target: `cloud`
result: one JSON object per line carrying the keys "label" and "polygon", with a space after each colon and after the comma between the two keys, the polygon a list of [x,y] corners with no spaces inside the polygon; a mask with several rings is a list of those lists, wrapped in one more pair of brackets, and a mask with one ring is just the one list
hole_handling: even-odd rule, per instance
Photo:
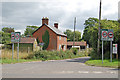
{"label": "cloud", "polygon": [[[22,1],[16,2],[15,0],[11,0],[14,2],[2,2],[2,16],[1,15],[0,17],[2,17],[2,23],[2,27],[8,26],[10,27],[14,27],[16,31],[17,30],[21,30],[22,33],[24,33],[24,31],[27,25],[36,25],[40,26],[42,21],[41,22],[42,17],[48,17],[49,19],[49,24],[53,26],[54,22],[58,22],[59,24],[59,29],[62,31],[66,31],[64,30],[69,29],[73,30],[74,22],[74,17],[77,17],[76,30],[83,31],[84,27],[84,25],[83,25],[86,19],[87,19],[90,17],[94,17],[98,18],[99,14],[99,0],[39,0],[41,1],[35,0],[34,1],[32,0],[28,1],[26,0],[26,2]],[[118,0],[113,0],[105,1],[107,0],[102,0],[102,16],[103,20],[104,18],[117,20],[118,8]],[[4,0],[6,1],[8,0]]]}

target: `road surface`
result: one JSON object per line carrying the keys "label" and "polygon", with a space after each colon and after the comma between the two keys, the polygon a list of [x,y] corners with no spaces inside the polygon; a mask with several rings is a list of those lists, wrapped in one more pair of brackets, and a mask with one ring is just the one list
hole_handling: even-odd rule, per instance
{"label": "road surface", "polygon": [[83,57],[81,58],[72,59],[62,60],[58,60],[54,61],[54,60],[49,61],[37,62],[30,62],[22,63],[10,64],[6,64],[2,65],[2,77],[5,78],[118,78],[118,70],[113,68],[98,67],[85,65],[84,62],[90,58],[88,57]]}

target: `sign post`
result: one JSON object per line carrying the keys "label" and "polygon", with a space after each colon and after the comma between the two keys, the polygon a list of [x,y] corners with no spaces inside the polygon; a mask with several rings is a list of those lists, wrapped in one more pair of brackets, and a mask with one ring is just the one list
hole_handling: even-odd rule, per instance
{"label": "sign post", "polygon": [[103,63],[103,56],[104,58],[103,53],[104,55],[103,50],[103,40],[102,43],[102,65]]}
{"label": "sign post", "polygon": [[112,47],[113,35],[113,30],[111,29],[101,29],[101,34],[102,46],[102,65],[103,63],[103,57],[104,53],[103,46],[103,41],[110,41],[110,60],[112,63]]}
{"label": "sign post", "polygon": [[11,42],[13,43],[12,48],[12,59],[13,61],[14,53],[14,44],[15,42],[18,43],[17,52],[17,59],[19,62],[19,48],[20,36],[20,32],[12,32],[11,35]]}
{"label": "sign post", "polygon": [[19,48],[20,36],[20,32],[15,32],[15,40],[18,44],[17,51],[17,59],[19,62]]}
{"label": "sign post", "polygon": [[13,61],[14,53],[14,48],[15,36],[14,31],[13,33],[12,31],[11,36],[12,48],[12,59]]}

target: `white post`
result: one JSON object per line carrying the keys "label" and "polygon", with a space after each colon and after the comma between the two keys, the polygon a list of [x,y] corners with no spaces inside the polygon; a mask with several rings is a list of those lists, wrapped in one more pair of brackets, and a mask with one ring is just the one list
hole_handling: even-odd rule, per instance
{"label": "white post", "polygon": [[17,54],[17,59],[19,62],[19,43],[18,41],[18,45]]}
{"label": "white post", "polygon": [[14,53],[14,42],[12,45],[12,59],[13,61]]}
{"label": "white post", "polygon": [[103,39],[102,42],[102,65],[103,63],[103,53],[104,55],[103,50]]}
{"label": "white post", "polygon": [[112,41],[110,41],[110,60],[112,63]]}

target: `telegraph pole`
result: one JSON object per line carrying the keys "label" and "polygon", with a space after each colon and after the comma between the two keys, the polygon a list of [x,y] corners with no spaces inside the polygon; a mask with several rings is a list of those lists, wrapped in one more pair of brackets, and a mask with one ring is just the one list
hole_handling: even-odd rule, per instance
{"label": "telegraph pole", "polygon": [[100,31],[101,27],[100,29],[101,23],[101,4],[102,4],[101,0],[100,0],[100,4],[99,17],[99,21],[98,34],[98,44],[97,48],[98,46],[97,51],[98,55],[100,55]]}
{"label": "telegraph pole", "polygon": [[74,49],[75,41],[75,30],[76,22],[76,18],[75,16],[74,23],[74,36],[73,47]]}

